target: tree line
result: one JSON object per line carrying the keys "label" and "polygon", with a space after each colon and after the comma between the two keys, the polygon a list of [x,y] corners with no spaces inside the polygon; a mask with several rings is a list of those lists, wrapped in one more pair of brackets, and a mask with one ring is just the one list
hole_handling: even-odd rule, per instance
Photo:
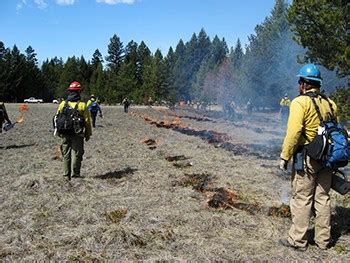
{"label": "tree line", "polygon": [[[234,47],[228,47],[225,39],[215,36],[212,40],[203,29],[196,33],[186,42],[180,39],[175,48],[170,47],[166,55],[158,49],[153,54],[144,42],[138,43],[131,41],[125,44],[115,33],[109,40],[107,53],[104,57],[97,48],[90,59],[73,56],[64,61],[57,57],[45,60],[39,67],[34,48],[30,46],[22,54],[15,44],[11,49],[0,41],[0,95],[5,101],[22,102],[24,98],[33,96],[42,98],[46,101],[63,97],[70,82],[75,80],[80,82],[84,88],[83,96],[95,95],[103,102],[110,104],[120,103],[124,97],[128,97],[136,103],[145,103],[150,96],[157,101],[165,101],[173,103],[180,100],[200,101],[204,103],[215,103],[226,104],[233,100],[237,104],[245,104],[249,99],[258,106],[267,107],[277,107],[279,99],[286,93],[290,96],[297,96],[296,75],[302,63],[313,62],[323,66],[322,71],[324,80],[323,85],[326,92],[331,93],[338,87],[347,85],[346,78],[349,74],[349,38],[346,34],[346,24],[349,4],[344,1],[293,1],[289,7],[287,0],[277,0],[271,12],[262,23],[256,26],[254,33],[249,36],[248,44],[243,48],[239,38]],[[344,95],[349,91],[345,88]]]}

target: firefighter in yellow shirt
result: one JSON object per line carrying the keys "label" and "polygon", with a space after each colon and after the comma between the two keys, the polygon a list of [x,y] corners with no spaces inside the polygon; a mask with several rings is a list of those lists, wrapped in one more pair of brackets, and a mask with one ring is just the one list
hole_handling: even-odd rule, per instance
{"label": "firefighter in yellow shirt", "polygon": [[304,148],[316,135],[320,121],[316,110],[310,97],[304,94],[312,93],[316,96],[315,101],[319,108],[320,113],[325,121],[330,120],[332,111],[330,104],[337,118],[337,108],[334,102],[330,100],[328,101],[320,95],[320,89],[322,82],[320,70],[313,64],[307,64],[301,68],[298,75],[299,79],[299,88],[300,96],[293,99],[290,105],[290,112],[288,120],[287,129],[282,148],[280,166],[282,170],[286,171],[289,160],[293,160],[292,173],[292,195],[290,201],[290,206],[292,217],[292,224],[287,239],[279,239],[281,245],[303,251],[307,249],[309,237],[307,236],[311,216],[315,213],[314,242],[322,250],[329,248],[331,244],[331,216],[330,197],[329,193],[331,186],[332,174],[332,170],[315,161],[305,154]]}
{"label": "firefighter in yellow shirt", "polygon": [[289,113],[289,109],[291,102],[291,101],[286,93],[282,99],[281,98],[280,105],[280,115],[282,119],[282,120],[286,120],[288,117]]}
{"label": "firefighter in yellow shirt", "polygon": [[68,176],[69,181],[71,177],[80,177],[80,170],[84,152],[84,137],[87,142],[92,134],[90,114],[88,109],[86,103],[81,101],[80,93],[81,89],[81,86],[79,82],[73,81],[70,85],[68,89],[69,93],[66,101],[62,101],[58,107],[57,114],[62,113],[65,109],[66,105],[73,109],[77,109],[77,110],[83,121],[83,123],[80,131],[59,134],[62,139],[61,150],[63,158],[64,168],[64,176]]}

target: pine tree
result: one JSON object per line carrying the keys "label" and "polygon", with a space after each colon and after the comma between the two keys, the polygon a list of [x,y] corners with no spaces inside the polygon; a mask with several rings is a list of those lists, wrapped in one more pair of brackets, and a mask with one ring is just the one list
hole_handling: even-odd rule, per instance
{"label": "pine tree", "polygon": [[166,74],[165,78],[166,86],[166,93],[167,95],[166,100],[172,105],[174,105],[179,95],[174,85],[174,67],[176,60],[175,52],[174,52],[172,47],[170,47],[168,51],[167,55],[164,60],[164,65]]}
{"label": "pine tree", "polygon": [[177,91],[176,92],[176,100],[183,99],[185,99],[183,93],[182,95],[183,88],[186,84],[187,79],[185,79],[184,74],[185,69],[186,71],[185,62],[185,56],[186,48],[184,43],[181,38],[177,45],[174,54],[174,62],[171,73],[173,82],[172,83],[172,89]]}
{"label": "pine tree", "polygon": [[7,86],[8,70],[8,64],[9,64],[6,58],[10,57],[9,56],[9,49],[6,48],[4,43],[0,41],[0,101],[7,101],[10,99],[9,96],[7,89],[8,85]]}
{"label": "pine tree", "polygon": [[90,81],[90,92],[93,94],[102,101],[103,101],[107,100],[105,90],[105,74],[103,70],[103,66],[101,62],[97,64],[97,68],[93,71]]}
{"label": "pine tree", "polygon": [[60,97],[64,97],[71,82],[75,81],[82,82],[82,79],[80,75],[78,61],[74,55],[73,57],[69,57],[63,67],[62,73],[60,77],[59,83],[58,94]]}
{"label": "pine tree", "polygon": [[305,60],[309,60],[312,62],[317,62],[322,65],[331,70],[336,69],[340,76],[345,76],[350,74],[350,57],[349,34],[350,6],[349,1],[339,0],[323,0],[319,1],[311,0],[294,0],[288,13],[288,18],[292,25],[292,31],[295,32],[295,40],[300,44],[307,48],[305,56]]}
{"label": "pine tree", "polygon": [[147,63],[150,63],[151,56],[151,52],[144,42],[142,41],[138,47],[137,52],[137,69],[136,74],[138,82],[138,87],[142,86],[143,82],[143,71],[146,64],[147,66]]}
{"label": "pine tree", "polygon": [[75,77],[81,79],[81,84],[83,88],[82,93],[84,98],[85,97],[89,97],[91,93],[90,90],[90,80],[93,72],[91,64],[88,61],[87,63],[85,59],[82,55],[77,61],[78,65],[79,75]]}
{"label": "pine tree", "polygon": [[144,83],[142,87],[142,93],[140,94],[145,103],[149,96],[156,99],[156,101],[160,102],[164,100],[167,100],[168,96],[167,79],[167,70],[166,65],[160,50],[158,48],[154,55],[151,59],[151,62],[146,65],[144,72]]}
{"label": "pine tree", "polygon": [[289,95],[296,95],[296,90],[291,89],[295,84],[295,75],[299,68],[299,66],[296,61],[296,54],[302,52],[302,48],[295,43],[292,39],[292,35],[286,17],[288,4],[285,0],[277,0],[270,16],[267,17],[263,23],[256,26],[255,33],[249,37],[249,45],[247,45],[246,51],[240,71],[238,84],[240,85],[245,98],[249,97],[253,99],[253,103],[259,106],[270,106],[278,107],[280,99],[286,91]]}
{"label": "pine tree", "polygon": [[232,51],[230,55],[233,66],[233,68],[238,70],[241,66],[244,54],[241,44],[241,42],[239,38],[238,39],[235,47]]}
{"label": "pine tree", "polygon": [[125,49],[125,55],[124,60],[120,68],[117,79],[118,85],[116,96],[117,101],[121,102],[123,98],[127,96],[132,98],[137,93],[138,85],[137,73],[138,53],[137,54],[138,45],[135,41],[130,41],[127,45]]}
{"label": "pine tree", "polygon": [[63,60],[56,57],[49,61],[47,58],[47,60],[43,62],[41,69],[42,74],[44,81],[44,86],[47,91],[49,95],[49,100],[51,100],[54,98],[58,98],[60,97],[59,90],[59,82],[63,69]]}
{"label": "pine tree", "polygon": [[49,95],[46,90],[44,86],[44,80],[42,76],[41,72],[37,65],[37,62],[35,50],[30,46],[28,46],[28,47],[25,51],[26,56],[25,71],[23,72],[23,76],[24,96],[27,97],[32,96],[39,97],[45,100],[49,100]]}
{"label": "pine tree", "polygon": [[99,64],[103,63],[103,58],[101,53],[100,53],[99,49],[96,49],[94,53],[93,54],[91,62],[93,69],[98,69],[96,68],[100,65]]}
{"label": "pine tree", "polygon": [[114,34],[112,38],[111,37],[110,42],[108,46],[108,56],[106,56],[107,65],[109,68],[117,73],[120,66],[123,61],[123,57],[124,51],[123,44],[118,36]]}

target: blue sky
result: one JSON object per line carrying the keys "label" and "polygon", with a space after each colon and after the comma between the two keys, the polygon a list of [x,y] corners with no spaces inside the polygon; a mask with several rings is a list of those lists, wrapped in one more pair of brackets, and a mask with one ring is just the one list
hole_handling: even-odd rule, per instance
{"label": "blue sky", "polygon": [[98,48],[103,56],[107,55],[107,48],[110,39],[115,33],[125,45],[132,40],[139,43],[143,40],[153,53],[158,47],[165,56],[170,46],[175,47],[180,39],[188,41],[194,33],[198,33],[203,27],[211,39],[217,34],[220,38],[225,37],[229,47],[234,46],[239,37],[244,47],[248,40],[248,36],[254,33],[255,26],[264,21],[265,17],[269,15],[274,5],[275,0],[0,0],[0,41],[4,42],[5,46],[12,48],[15,43],[22,53],[30,44],[34,49],[40,63],[47,58],[61,57],[65,60],[70,56],[83,56],[89,61],[94,51]]}

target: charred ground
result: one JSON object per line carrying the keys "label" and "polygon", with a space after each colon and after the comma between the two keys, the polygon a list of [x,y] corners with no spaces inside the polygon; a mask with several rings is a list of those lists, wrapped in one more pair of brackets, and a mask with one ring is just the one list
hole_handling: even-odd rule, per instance
{"label": "charred ground", "polygon": [[[275,114],[260,113],[250,117],[245,116],[234,122],[220,118],[214,118],[183,109],[169,112],[166,108],[133,107],[128,115],[119,107],[103,107],[105,119],[97,119],[97,126],[90,141],[86,144],[82,172],[83,177],[68,182],[63,177],[58,145],[61,141],[53,135],[51,119],[56,109],[56,105],[31,105],[25,116],[25,121],[8,132],[0,135],[1,193],[0,201],[1,217],[0,258],[11,261],[44,259],[48,260],[89,261],[95,260],[194,261],[280,261],[302,260],[311,261],[347,261],[350,254],[350,215],[349,194],[345,197],[332,193],[333,219],[333,235],[337,245],[328,251],[321,251],[312,246],[304,253],[293,251],[277,245],[277,239],[286,236],[290,223],[289,207],[282,204],[288,200],[290,184],[288,176],[279,172],[276,162],[285,130]],[[18,104],[7,105],[10,118],[15,119],[18,114]]]}

